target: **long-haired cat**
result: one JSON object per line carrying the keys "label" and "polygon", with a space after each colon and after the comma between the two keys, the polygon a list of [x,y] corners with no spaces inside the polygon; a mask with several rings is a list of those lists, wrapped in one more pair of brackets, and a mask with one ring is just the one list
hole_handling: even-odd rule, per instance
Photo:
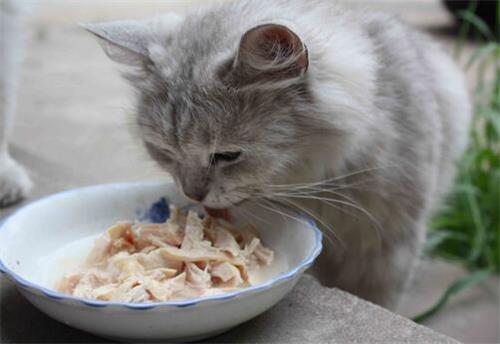
{"label": "long-haired cat", "polygon": [[324,284],[336,286],[387,307],[395,306],[419,257],[428,221],[453,179],[454,164],[465,148],[471,109],[463,76],[451,60],[428,38],[387,15],[352,11],[326,0],[248,1],[226,3],[196,11],[184,17],[169,15],[146,21],[126,21],[85,25],[87,29],[98,36],[107,54],[114,60],[127,66],[126,76],[136,91],[137,123],[146,147],[152,157],[172,175],[187,197],[213,209],[227,208],[249,199],[267,209],[286,206],[298,209],[316,219],[329,240],[315,271]]}

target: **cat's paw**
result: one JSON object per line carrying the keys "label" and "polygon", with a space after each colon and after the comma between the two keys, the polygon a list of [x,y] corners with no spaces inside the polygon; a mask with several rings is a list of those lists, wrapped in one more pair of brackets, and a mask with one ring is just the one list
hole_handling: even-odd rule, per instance
{"label": "cat's paw", "polygon": [[10,157],[6,157],[4,158],[0,158],[0,207],[6,207],[15,203],[26,197],[32,187],[32,183],[25,169],[18,163]]}

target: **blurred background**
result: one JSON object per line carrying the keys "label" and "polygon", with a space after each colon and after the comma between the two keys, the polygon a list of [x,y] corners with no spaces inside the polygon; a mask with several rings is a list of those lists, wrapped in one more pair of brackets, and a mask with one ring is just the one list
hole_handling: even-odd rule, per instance
{"label": "blurred background", "polygon": [[[185,1],[66,0],[34,0],[19,93],[19,104],[12,137],[11,149],[14,157],[28,168],[35,183],[31,199],[70,188],[99,183],[168,178],[147,157],[133,131],[131,111],[131,91],[119,75],[117,66],[107,59],[94,38],[76,24],[82,22],[145,17],[168,11],[183,12],[210,1],[190,0]],[[394,13],[409,23],[431,34],[452,54],[466,71],[475,103],[476,119],[471,135],[471,146],[461,166],[461,173],[446,208],[441,211],[431,225],[426,254],[400,312],[403,316],[412,317],[427,326],[464,342],[500,342],[499,325],[499,294],[500,180],[500,57],[499,28],[494,24],[500,16],[498,1],[475,1],[449,2],[448,6],[456,13],[454,17],[440,0],[390,1],[346,1],[367,11],[380,10]],[[0,210],[1,218],[15,209]]]}

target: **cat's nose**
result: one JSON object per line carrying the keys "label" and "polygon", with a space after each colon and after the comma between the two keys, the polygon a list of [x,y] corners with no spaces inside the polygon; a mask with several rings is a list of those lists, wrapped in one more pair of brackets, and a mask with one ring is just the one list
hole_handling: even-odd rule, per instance
{"label": "cat's nose", "polygon": [[204,188],[187,188],[189,189],[184,189],[184,193],[186,197],[195,202],[202,202],[203,200],[206,196],[208,192],[209,191]]}
{"label": "cat's nose", "polygon": [[210,186],[209,179],[206,175],[205,171],[201,169],[192,169],[195,171],[190,171],[183,174],[179,176],[180,185],[185,196],[194,202],[202,202],[205,198],[209,192]]}

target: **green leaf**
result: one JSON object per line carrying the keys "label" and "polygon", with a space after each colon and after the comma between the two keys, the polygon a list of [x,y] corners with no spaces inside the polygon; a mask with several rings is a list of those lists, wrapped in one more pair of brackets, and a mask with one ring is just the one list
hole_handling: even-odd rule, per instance
{"label": "green leaf", "polygon": [[426,311],[420,314],[413,318],[413,322],[414,321],[419,323],[429,318],[439,311],[443,307],[444,307],[451,297],[477,284],[482,282],[491,276],[492,276],[492,272],[489,270],[480,270],[464,277],[460,278],[450,285],[438,301],[430,308]]}
{"label": "green leaf", "polygon": [[480,208],[476,195],[471,192],[467,192],[467,197],[468,203],[472,217],[475,228],[475,232],[472,251],[469,255],[468,260],[470,262],[474,262],[480,256],[485,241],[486,229],[485,229]]}
{"label": "green leaf", "polygon": [[[454,56],[457,58],[461,55],[462,49],[465,41],[470,30],[470,23],[467,21],[463,21],[461,25],[460,25],[457,43],[455,46],[454,52]],[[477,1],[471,1],[466,11],[472,12],[473,13],[476,11],[477,7]]]}
{"label": "green leaf", "polygon": [[[478,83],[474,93],[475,115],[471,126],[469,146],[460,162],[456,185],[449,197],[446,206],[441,209],[431,223],[428,239],[424,252],[465,266],[473,272],[471,280],[463,279],[450,287],[445,294],[433,308],[418,317],[417,320],[422,320],[438,311],[447,302],[448,298],[474,282],[475,277],[481,278],[481,274],[475,275],[475,271],[486,271],[487,274],[500,273],[500,105],[500,41],[481,44],[468,60],[468,68],[472,64],[477,65],[476,76]],[[484,22],[474,14],[478,1],[471,1],[468,10],[462,14],[462,23],[457,48],[458,52],[468,33],[480,33],[481,38],[491,39],[491,32]],[[498,27],[500,34],[500,1],[497,1]]]}
{"label": "green leaf", "polygon": [[460,11],[458,12],[458,16],[463,20],[469,23],[485,38],[489,40],[494,41],[494,36],[486,23],[479,17],[474,13],[470,11],[466,10],[464,11]]}
{"label": "green leaf", "polygon": [[491,42],[480,48],[475,51],[469,59],[467,63],[465,68],[468,69],[471,67],[474,62],[485,57],[488,57],[491,53],[491,55],[496,54],[500,47],[497,43]]}
{"label": "green leaf", "polygon": [[490,108],[481,108],[478,113],[483,117],[484,117],[487,122],[493,126],[496,133],[497,138],[500,137],[500,113]]}
{"label": "green leaf", "polygon": [[475,185],[473,185],[469,183],[460,183],[455,186],[455,190],[457,193],[470,194],[477,194],[480,192]]}
{"label": "green leaf", "polygon": [[425,245],[424,252],[430,252],[434,251],[434,249],[447,240],[452,240],[465,241],[467,238],[461,233],[456,233],[451,231],[442,230],[438,231],[434,231],[429,233],[428,238]]}

